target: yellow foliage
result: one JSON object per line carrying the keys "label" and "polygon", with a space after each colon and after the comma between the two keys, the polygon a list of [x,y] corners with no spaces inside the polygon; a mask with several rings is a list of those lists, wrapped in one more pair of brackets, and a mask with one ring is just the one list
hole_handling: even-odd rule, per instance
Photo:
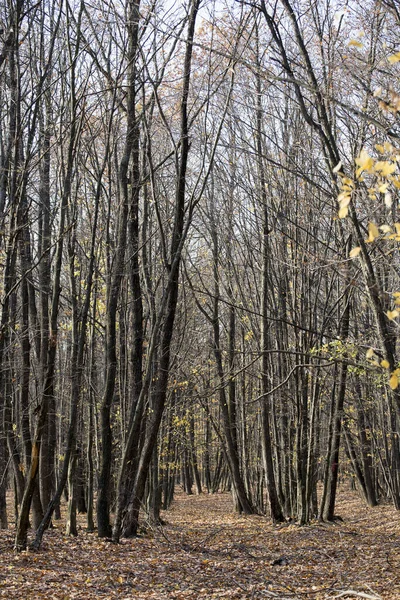
{"label": "yellow foliage", "polygon": [[361,251],[361,247],[355,247],[350,251],[349,256],[351,258],[355,258],[359,255]]}
{"label": "yellow foliage", "polygon": [[244,340],[247,342],[251,341],[251,340],[254,336],[253,330],[252,332],[251,330],[247,332],[244,337]]}
{"label": "yellow foliage", "polygon": [[347,177],[343,177],[342,180],[343,187],[348,186],[351,188],[354,188],[355,184],[353,180]]}
{"label": "yellow foliage", "polygon": [[393,390],[397,389],[399,382],[398,376],[394,373],[393,373],[390,378],[389,383],[390,388]]}
{"label": "yellow foliage", "polygon": [[372,243],[378,236],[379,238],[379,232],[378,228],[374,223],[370,222],[368,224],[368,237],[366,240],[367,243]]}
{"label": "yellow foliage", "polygon": [[349,47],[353,47],[362,48],[363,46],[362,42],[361,42],[358,40],[353,39],[349,41],[348,45]]}
{"label": "yellow foliage", "polygon": [[392,64],[396,63],[400,61],[400,52],[398,52],[392,55],[388,56],[388,61]]}
{"label": "yellow foliage", "polygon": [[400,313],[395,309],[396,310],[391,311],[387,311],[387,317],[390,319],[388,320],[393,320],[397,317],[398,317]]}
{"label": "yellow foliage", "polygon": [[377,161],[375,165],[375,170],[379,172],[382,176],[387,177],[393,173],[396,169],[396,164],[389,161]]}
{"label": "yellow foliage", "polygon": [[354,159],[356,163],[359,167],[356,172],[356,175],[359,179],[359,177],[363,171],[370,171],[372,170],[374,166],[374,162],[365,149],[363,149],[360,154],[358,158]]}

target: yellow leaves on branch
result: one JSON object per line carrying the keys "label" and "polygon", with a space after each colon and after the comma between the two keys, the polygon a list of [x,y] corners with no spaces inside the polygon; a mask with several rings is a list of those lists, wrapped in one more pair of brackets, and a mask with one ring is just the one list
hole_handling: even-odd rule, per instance
{"label": "yellow leaves on branch", "polygon": [[[380,225],[379,228],[383,235],[383,239],[389,240],[393,240],[399,242],[400,242],[400,223],[396,222],[391,226],[387,224]],[[375,225],[373,229],[372,235],[375,235],[375,239],[377,237],[375,227]],[[369,239],[365,241],[374,241]],[[370,229],[369,232],[370,234]]]}
{"label": "yellow leaves on branch", "polygon": [[[390,368],[390,362],[386,359],[382,359],[379,364],[377,357],[373,349],[374,348],[369,348],[366,353],[366,357],[371,365],[382,368],[386,370]],[[400,369],[398,368],[390,374],[389,383],[390,389],[395,390],[399,386],[400,380]]]}
{"label": "yellow leaves on branch", "polygon": [[[338,214],[339,218],[344,218],[348,216],[349,205],[351,201],[351,195],[355,185],[353,180],[347,177],[341,177],[342,186],[341,187],[341,191],[338,197],[339,209]],[[339,172],[335,170],[342,167],[340,162],[333,170],[335,172]]]}
{"label": "yellow leaves on branch", "polygon": [[386,141],[383,145],[379,144],[377,144],[375,145],[375,149],[382,154],[385,153],[393,153],[394,149],[394,148],[391,143],[390,143]]}
{"label": "yellow leaves on branch", "polygon": [[[371,187],[367,188],[370,200],[376,200],[379,194],[383,195],[384,204],[389,210],[392,206],[394,200],[389,187],[400,189],[400,177],[396,173],[400,159],[400,149],[394,147],[388,141],[383,144],[376,144],[375,149],[381,155],[385,155],[378,158],[373,158],[365,148],[361,150],[360,154],[355,160],[356,167],[355,174],[355,179],[362,181],[364,174],[373,175],[377,182]],[[351,198],[356,186],[354,180],[344,176],[342,172],[342,163],[340,162],[333,169],[333,173],[337,173],[341,179],[341,190],[338,197],[339,208],[338,215],[339,218],[346,218],[348,215]],[[369,234],[367,242],[373,242],[379,235],[377,227],[370,223],[369,226]],[[382,230],[388,238],[391,232]],[[395,236],[400,234],[397,230]]]}
{"label": "yellow leaves on branch", "polygon": [[377,161],[374,166],[376,172],[383,177],[388,177],[393,174],[396,169],[397,165],[395,163],[388,161]]}
{"label": "yellow leaves on branch", "polygon": [[[356,176],[359,180],[363,172],[374,173],[380,177],[389,178],[396,171],[397,163],[390,160],[385,160],[375,161],[364,148],[355,160],[358,169],[356,171]],[[386,151],[394,151],[391,146],[387,149],[385,146],[377,145],[375,149],[382,153]],[[387,187],[383,190],[386,191]]]}
{"label": "yellow leaves on branch", "polygon": [[[376,224],[372,222],[368,222],[368,236],[365,240],[366,243],[371,243],[375,241],[380,235],[379,228],[383,233],[390,234],[385,236],[389,238],[393,237],[392,233],[392,229],[388,225],[384,225],[378,228]],[[361,247],[356,247],[351,250],[349,254],[349,258],[354,258],[358,257],[361,251]],[[397,239],[397,235],[393,236]]]}

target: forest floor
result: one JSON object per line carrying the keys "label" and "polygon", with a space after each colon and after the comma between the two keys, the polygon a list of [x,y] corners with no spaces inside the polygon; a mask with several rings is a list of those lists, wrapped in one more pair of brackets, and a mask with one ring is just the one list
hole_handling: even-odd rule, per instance
{"label": "forest floor", "polygon": [[[12,551],[13,530],[0,531],[0,598],[25,600],[53,599],[62,600],[110,600],[116,598],[131,600],[187,600],[227,598],[238,599],[313,599],[354,598],[400,600],[400,515],[389,505],[368,509],[354,493],[341,490],[336,511],[344,520],[331,525],[317,523],[301,528],[291,523],[274,527],[265,518],[258,516],[238,516],[232,513],[231,496],[227,494],[192,496],[178,495],[170,510],[163,514],[167,525],[150,531],[141,537],[114,545],[85,532],[85,515],[79,515],[80,530],[78,538],[66,537],[63,532],[63,523],[58,522],[45,534],[41,551],[34,553],[29,551],[17,554]],[[272,564],[280,559],[283,564]]]}

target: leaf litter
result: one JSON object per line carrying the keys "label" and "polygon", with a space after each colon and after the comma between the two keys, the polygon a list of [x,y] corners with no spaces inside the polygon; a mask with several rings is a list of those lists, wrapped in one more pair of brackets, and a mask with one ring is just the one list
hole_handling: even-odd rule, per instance
{"label": "leaf litter", "polygon": [[329,524],[316,522],[302,528],[292,523],[274,526],[263,516],[240,516],[232,513],[232,502],[229,494],[189,496],[180,493],[169,510],[162,515],[167,523],[160,527],[148,528],[143,536],[115,545],[85,531],[85,515],[79,515],[80,530],[77,538],[64,535],[65,522],[55,522],[55,527],[47,532],[40,551],[15,554],[13,550],[13,530],[0,531],[0,598],[32,600],[87,600],[102,599],[147,600],[246,599],[273,598],[281,600],[351,598],[364,598],[374,600],[396,600],[400,598],[400,515],[393,507],[385,504],[375,508],[367,508],[353,492],[341,490],[336,510],[344,520]]}

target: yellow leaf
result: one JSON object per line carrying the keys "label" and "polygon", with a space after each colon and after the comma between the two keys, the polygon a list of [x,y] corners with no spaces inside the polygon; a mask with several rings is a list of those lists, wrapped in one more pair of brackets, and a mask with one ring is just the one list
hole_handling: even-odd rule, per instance
{"label": "yellow leaf", "polygon": [[372,242],[379,236],[379,232],[378,228],[374,223],[370,222],[368,224],[368,233],[369,235],[366,241],[367,243],[371,243]]}
{"label": "yellow leaf", "polygon": [[374,355],[374,350],[371,348],[369,348],[366,353],[366,357],[367,359],[371,359]]}
{"label": "yellow leaf", "polygon": [[384,196],[384,203],[387,208],[391,208],[393,200],[392,197],[392,193],[391,195],[390,191],[387,191]]}
{"label": "yellow leaf", "polygon": [[383,233],[387,234],[392,232],[392,230],[390,226],[386,224],[382,224],[384,225],[379,226],[379,228]]}
{"label": "yellow leaf", "polygon": [[374,165],[374,161],[373,160],[366,151],[366,150],[363,149],[360,154],[358,158],[355,159],[356,164],[361,168],[357,171],[361,171],[360,172],[364,170],[368,171],[372,169]]}
{"label": "yellow leaf", "polygon": [[376,150],[381,153],[384,153],[384,147],[382,145],[378,144],[376,144],[375,147]]}
{"label": "yellow leaf", "polygon": [[387,317],[390,319],[388,320],[393,320],[397,317],[398,317],[400,313],[395,309],[396,310],[391,311],[387,311]]}
{"label": "yellow leaf", "polygon": [[360,48],[364,46],[363,45],[360,41],[353,39],[348,43],[349,48],[350,47],[356,47]]}
{"label": "yellow leaf", "polygon": [[390,388],[393,390],[397,389],[399,382],[398,376],[396,374],[392,374],[389,381]]}
{"label": "yellow leaf", "polygon": [[349,194],[349,190],[345,190],[341,192],[338,197],[338,202],[341,203],[347,199],[350,201],[351,195]]}
{"label": "yellow leaf", "polygon": [[338,212],[339,219],[346,218],[348,214],[348,206],[342,206]]}
{"label": "yellow leaf", "polygon": [[345,195],[339,200],[340,208],[343,208],[348,206],[349,205],[351,200],[351,196],[347,195]]}
{"label": "yellow leaf", "polygon": [[342,183],[345,185],[352,187],[355,185],[353,180],[347,177],[343,177],[342,179]]}
{"label": "yellow leaf", "polygon": [[340,160],[339,163],[334,167],[332,171],[334,172],[332,173],[337,173],[341,170],[342,166],[342,162]]}
{"label": "yellow leaf", "polygon": [[388,369],[390,365],[388,361],[385,359],[381,361],[381,366],[386,369]]}
{"label": "yellow leaf", "polygon": [[361,248],[362,247],[355,247],[350,251],[349,256],[351,258],[355,258],[360,254]]}
{"label": "yellow leaf", "polygon": [[388,60],[391,64],[396,63],[400,61],[400,52],[398,52],[394,54],[389,56],[388,59]]}

